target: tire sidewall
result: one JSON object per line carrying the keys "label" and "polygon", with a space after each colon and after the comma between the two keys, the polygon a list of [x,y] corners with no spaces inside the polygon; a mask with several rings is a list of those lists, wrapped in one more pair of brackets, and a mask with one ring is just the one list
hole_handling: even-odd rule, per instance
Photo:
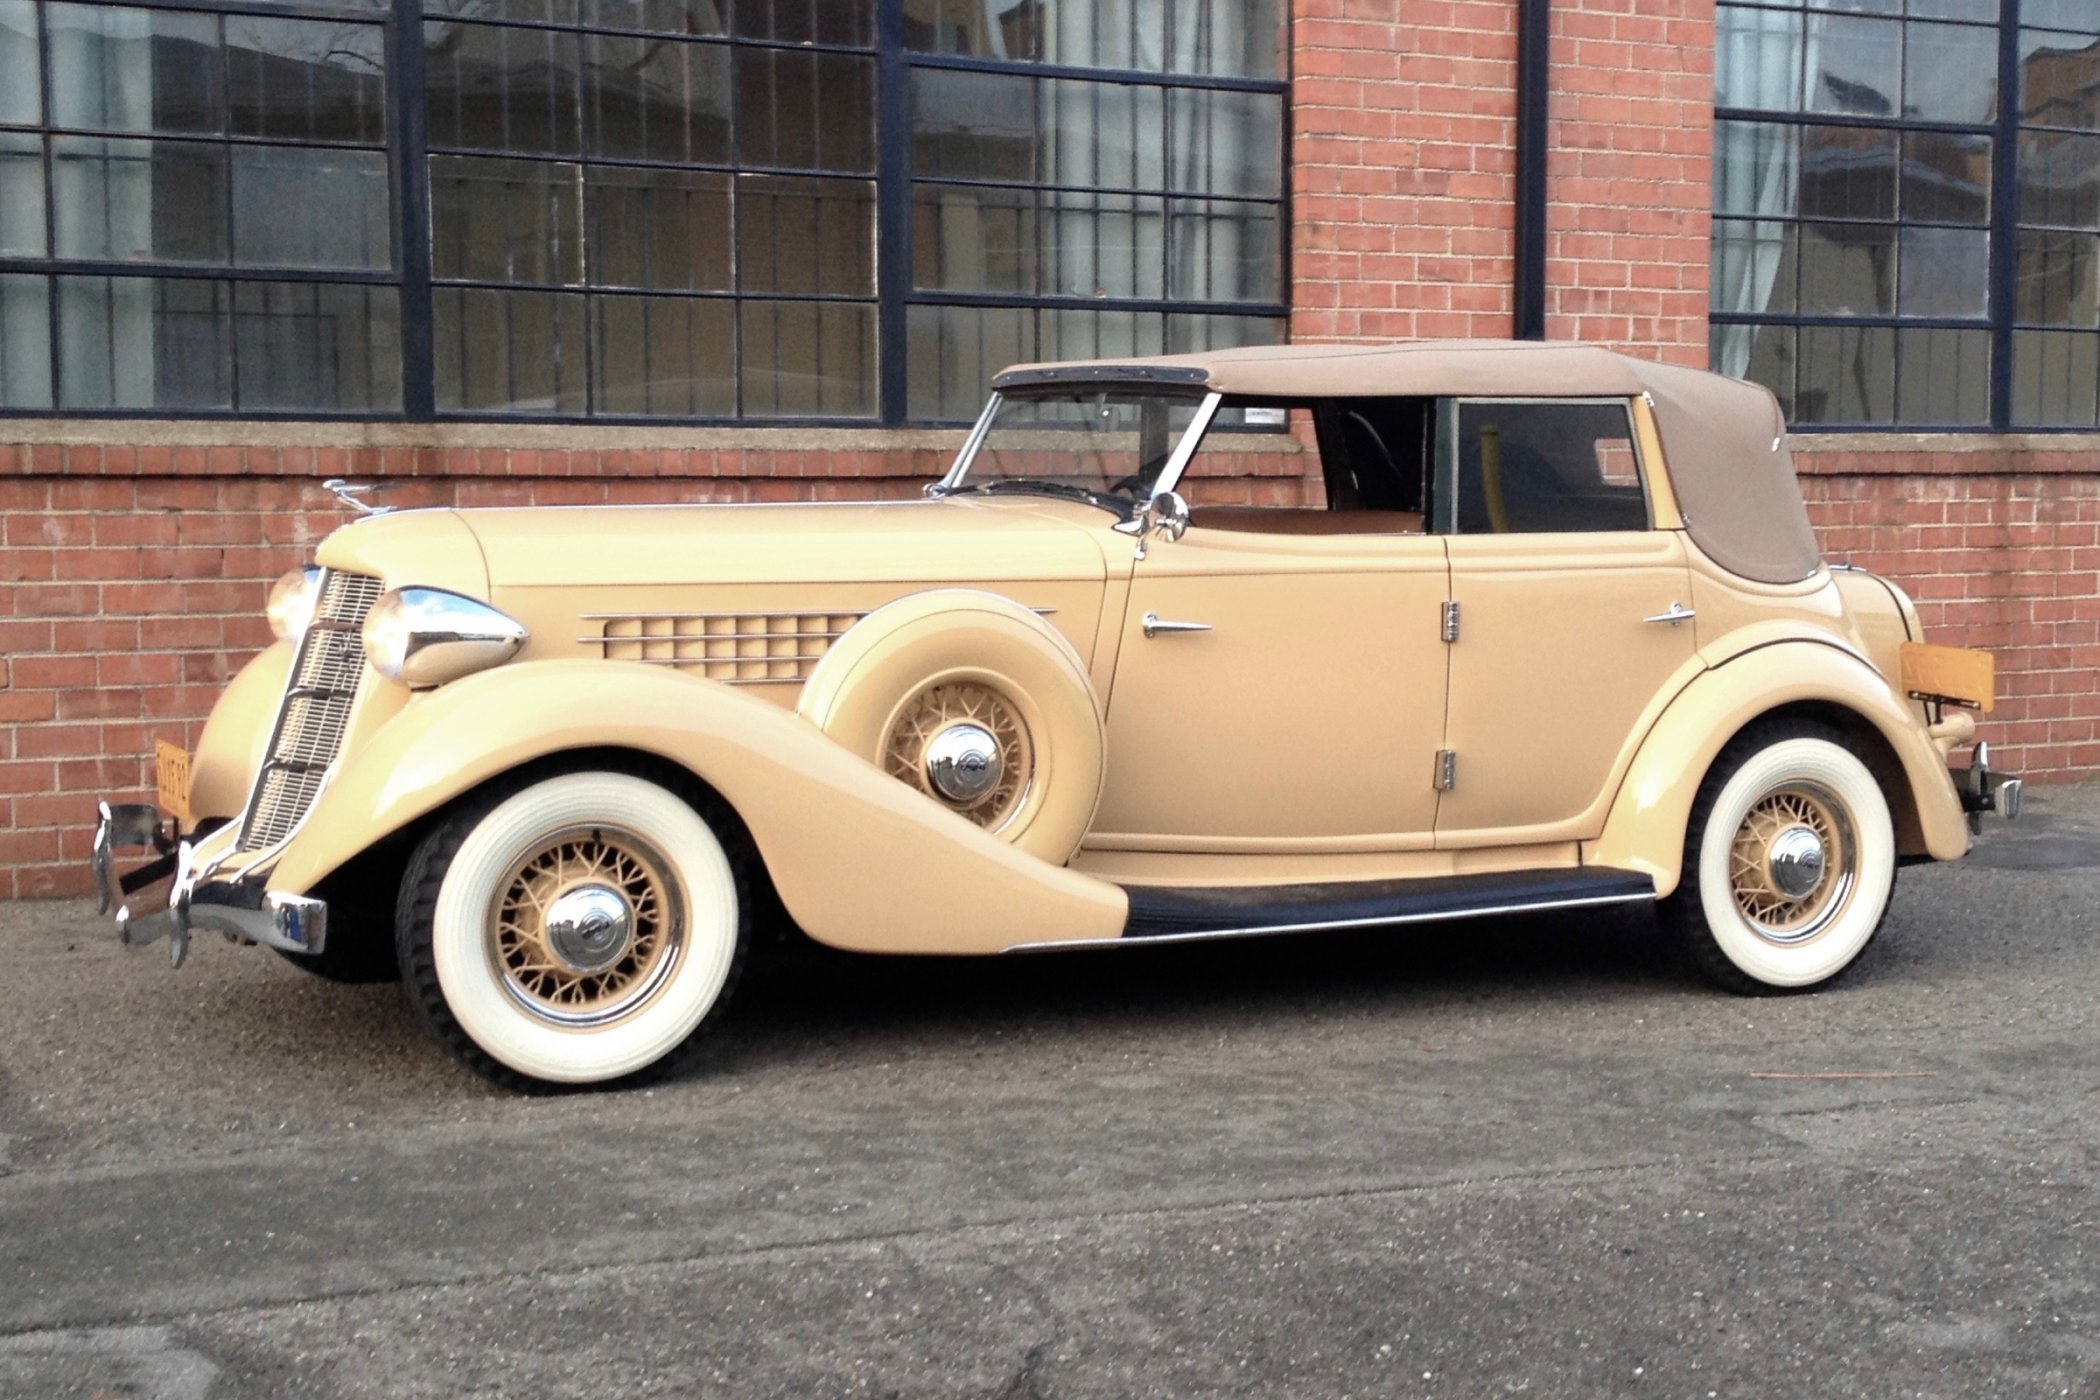
{"label": "tire sidewall", "polygon": [[[727,851],[708,823],[680,797],[643,779],[624,774],[595,772],[561,775],[520,790],[490,809],[466,834],[442,875],[429,930],[432,966],[447,1009],[462,1032],[492,1059],[524,1076],[556,1083],[595,1083],[642,1071],[670,1054],[695,1033],[720,998],[735,965],[743,918],[735,873]],[[535,1018],[510,992],[489,954],[488,927],[500,883],[539,840],[564,828],[595,823],[627,828],[653,845],[667,865],[663,875],[678,886],[684,928],[676,964],[645,1002],[609,1025],[586,1028],[560,1026]]]}
{"label": "tire sidewall", "polygon": [[[1885,796],[1866,764],[1838,744],[1820,738],[1796,737],[1777,741],[1747,756],[1723,784],[1707,816],[1697,851],[1697,898],[1710,936],[1726,960],[1751,980],[1774,988],[1805,988],[1834,978],[1859,956],[1878,929],[1892,893],[1895,870],[1895,835]],[[1777,944],[1758,934],[1736,906],[1730,874],[1730,854],[1738,829],[1752,807],[1767,794],[1792,782],[1811,782],[1824,788],[1842,805],[1857,847],[1857,871],[1844,907],[1826,928],[1797,944]]]}

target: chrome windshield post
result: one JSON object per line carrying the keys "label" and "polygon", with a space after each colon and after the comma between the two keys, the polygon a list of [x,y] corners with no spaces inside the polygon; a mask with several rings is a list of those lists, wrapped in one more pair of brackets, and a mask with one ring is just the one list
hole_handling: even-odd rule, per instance
{"label": "chrome windshield post", "polygon": [[1222,403],[1223,395],[1213,390],[1206,395],[1154,483],[1150,494],[1140,507],[1163,494],[1175,492],[1188,465]]}
{"label": "chrome windshield post", "polygon": [[960,486],[976,454],[989,432],[1002,400],[1002,395],[995,391],[990,395],[986,405],[967,436],[948,472],[938,481],[924,487],[924,495],[937,499]]}

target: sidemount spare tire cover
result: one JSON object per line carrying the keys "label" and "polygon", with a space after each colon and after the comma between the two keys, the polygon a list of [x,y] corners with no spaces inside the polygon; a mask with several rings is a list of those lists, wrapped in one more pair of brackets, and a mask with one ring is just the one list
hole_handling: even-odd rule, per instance
{"label": "sidemount spare tire cover", "polygon": [[[1104,727],[1100,707],[1081,658],[1066,639],[1031,611],[997,594],[965,589],[941,589],[913,594],[880,607],[849,629],[820,660],[803,688],[797,712],[844,747],[1025,852],[1058,866],[1069,861],[1093,821],[1104,779]],[[975,768],[969,791],[943,790],[933,771],[937,754],[972,747]]]}

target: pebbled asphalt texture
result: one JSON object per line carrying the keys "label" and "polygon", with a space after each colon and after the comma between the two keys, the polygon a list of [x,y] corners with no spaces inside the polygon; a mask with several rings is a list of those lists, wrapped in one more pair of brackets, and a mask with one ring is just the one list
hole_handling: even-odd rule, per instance
{"label": "pebbled asphalt texture", "polygon": [[446,1059],[391,986],[333,987],[264,951],[202,941],[178,974],[157,950],[128,954],[81,904],[0,905],[0,965],[12,970],[0,1031],[0,1397],[565,1396],[2100,1396],[2100,787],[2037,790],[2020,824],[1995,823],[1967,863],[1904,871],[1888,926],[1848,977],[1815,996],[1738,1000],[1697,983],[1641,911],[994,961],[802,959],[749,980],[698,1067],[647,1090],[523,1099],[488,1088]]}

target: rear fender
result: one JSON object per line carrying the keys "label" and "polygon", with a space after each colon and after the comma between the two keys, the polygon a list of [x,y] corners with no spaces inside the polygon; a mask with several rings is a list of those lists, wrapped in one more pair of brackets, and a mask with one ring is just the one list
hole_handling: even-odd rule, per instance
{"label": "rear fender", "polygon": [[987,953],[1016,944],[1117,937],[1124,927],[1128,899],[1120,888],[1025,855],[840,747],[800,717],[717,683],[636,663],[565,659],[499,667],[420,696],[350,755],[270,874],[269,887],[299,894],[382,838],[522,765],[570,750],[617,748],[654,756],[689,771],[722,796],[746,824],[787,910],[811,937],[840,948],[880,952]]}
{"label": "rear fender", "polygon": [[1790,705],[1836,706],[1872,726],[1896,758],[1901,774],[1882,774],[1884,782],[1901,781],[1908,789],[1889,794],[1901,832],[1906,804],[1915,811],[1915,841],[1934,859],[1957,859],[1969,849],[1967,827],[1942,754],[1913,716],[1898,704],[1883,677],[1848,648],[1797,639],[1750,647],[1702,674],[1676,698],[1646,738],[1624,780],[1599,838],[1585,848],[1586,862],[1648,872],[1655,880],[1658,896],[1670,894],[1678,884],[1690,811],[1702,782],[1729,741],[1759,717]]}

